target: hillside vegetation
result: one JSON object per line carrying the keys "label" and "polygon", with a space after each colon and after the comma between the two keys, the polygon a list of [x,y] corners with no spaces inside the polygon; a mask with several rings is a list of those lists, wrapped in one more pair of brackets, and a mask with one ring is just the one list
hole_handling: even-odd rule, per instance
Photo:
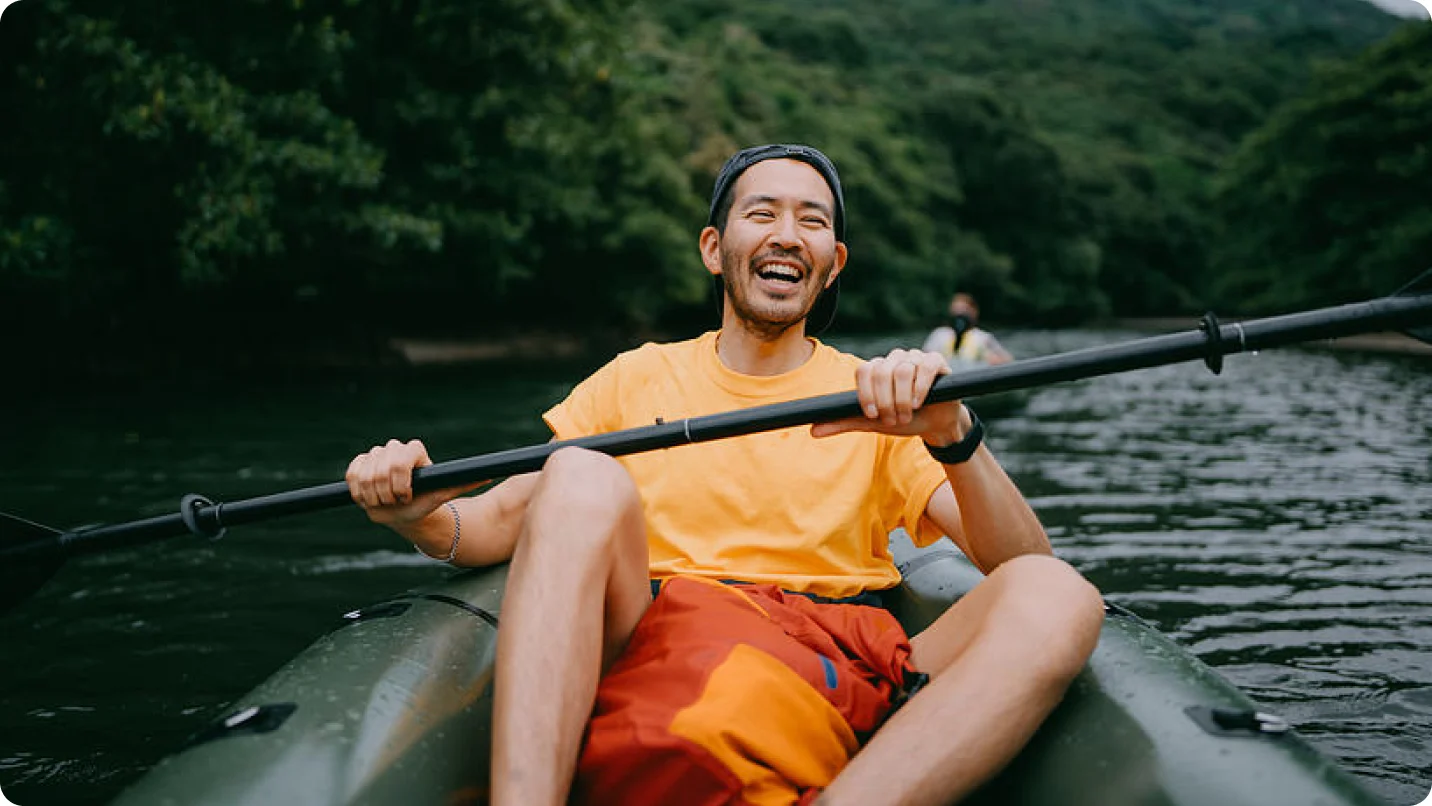
{"label": "hillside vegetation", "polygon": [[714,321],[694,245],[715,171],[734,148],[762,141],[808,141],[834,157],[849,187],[851,261],[840,326],[883,329],[927,323],[955,288],[974,290],[999,320],[1060,325],[1107,315],[1182,314],[1215,304],[1251,313],[1385,292],[1428,260],[1432,220],[1413,200],[1428,198],[1427,136],[1432,125],[1432,26],[1400,23],[1362,0],[1097,0],[677,1],[447,0],[221,2],[23,0],[0,21],[0,101],[13,124],[0,129],[0,287],[13,333],[103,337],[108,345],[201,342],[229,331],[272,345],[321,334],[360,341],[398,333],[499,334],[531,329],[688,333]]}

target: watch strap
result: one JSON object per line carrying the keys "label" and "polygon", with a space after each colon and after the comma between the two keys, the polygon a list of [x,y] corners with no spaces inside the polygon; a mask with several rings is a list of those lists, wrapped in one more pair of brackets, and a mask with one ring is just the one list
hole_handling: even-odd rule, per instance
{"label": "watch strap", "polygon": [[931,456],[942,464],[947,465],[960,464],[970,459],[983,441],[984,433],[984,426],[974,410],[966,406],[971,420],[971,427],[960,441],[941,447],[937,447],[925,442],[925,447]]}

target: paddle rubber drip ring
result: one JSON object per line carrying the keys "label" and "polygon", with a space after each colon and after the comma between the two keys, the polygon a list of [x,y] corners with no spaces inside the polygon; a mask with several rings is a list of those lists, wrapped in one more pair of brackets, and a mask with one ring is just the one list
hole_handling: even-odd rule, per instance
{"label": "paddle rubber drip ring", "polygon": [[[227,533],[227,527],[220,522],[220,510],[223,505],[217,505],[212,501],[203,496],[195,494],[187,494],[181,498],[180,509],[180,515],[186,527],[195,535],[214,541],[221,539]],[[199,514],[204,507],[215,507],[216,510],[214,514],[215,528],[206,528],[200,523]]]}
{"label": "paddle rubber drip ring", "polygon": [[1221,327],[1217,316],[1209,310],[1200,321],[1200,329],[1205,333],[1208,349],[1205,359],[1205,363],[1212,373],[1216,375],[1220,374],[1223,366],[1223,356]]}

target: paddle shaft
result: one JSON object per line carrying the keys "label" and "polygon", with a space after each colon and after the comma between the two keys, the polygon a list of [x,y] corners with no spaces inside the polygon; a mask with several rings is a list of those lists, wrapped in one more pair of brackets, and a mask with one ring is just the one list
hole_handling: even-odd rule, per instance
{"label": "paddle shaft", "polygon": [[[1432,293],[1418,296],[1394,297],[1142,339],[966,371],[938,378],[926,402],[957,400],[1199,359],[1213,366],[1225,355],[1373,331],[1404,329],[1432,318]],[[853,391],[692,418],[439,463],[414,471],[414,487],[417,492],[452,487],[539,470],[553,452],[573,445],[617,456],[863,415]],[[193,506],[192,519],[206,532],[283,516],[334,508],[352,503],[347,484],[336,482],[231,502]],[[169,514],[136,521],[58,534],[50,541],[0,547],[0,561],[9,561],[30,553],[61,551],[66,557],[192,533],[182,514]]]}

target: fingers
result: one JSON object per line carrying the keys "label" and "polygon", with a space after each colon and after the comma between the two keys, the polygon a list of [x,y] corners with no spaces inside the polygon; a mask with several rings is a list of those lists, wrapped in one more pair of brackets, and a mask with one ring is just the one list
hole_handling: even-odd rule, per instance
{"label": "fingers", "polygon": [[345,476],[353,501],[366,509],[371,509],[409,503],[413,500],[412,473],[414,468],[427,466],[433,464],[421,440],[403,442],[393,439],[356,457],[351,461]]}
{"label": "fingers", "polygon": [[875,359],[863,366],[865,378],[861,379],[861,372],[857,371],[857,390],[861,400],[863,410],[868,418],[877,420],[886,425],[895,425],[898,421],[895,406],[895,385],[893,374],[896,365],[884,359]]}
{"label": "fingers", "polygon": [[857,396],[866,417],[873,420],[880,420],[881,414],[874,390],[874,379],[875,367],[874,360],[858,366],[856,374]]}
{"label": "fingers", "polygon": [[949,371],[946,361],[937,353],[896,349],[886,356],[868,361],[857,370],[857,393],[866,416],[887,426],[907,425],[913,420],[915,411],[923,404],[936,379]]}
{"label": "fingers", "polygon": [[863,417],[858,417],[813,424],[810,430],[811,435],[816,438],[822,438],[853,431],[861,431],[870,430],[870,420]]}
{"label": "fingers", "polygon": [[940,354],[930,353],[922,353],[918,367],[913,391],[914,401],[913,406],[917,409],[923,406],[930,390],[938,378],[950,372],[949,364]]}

